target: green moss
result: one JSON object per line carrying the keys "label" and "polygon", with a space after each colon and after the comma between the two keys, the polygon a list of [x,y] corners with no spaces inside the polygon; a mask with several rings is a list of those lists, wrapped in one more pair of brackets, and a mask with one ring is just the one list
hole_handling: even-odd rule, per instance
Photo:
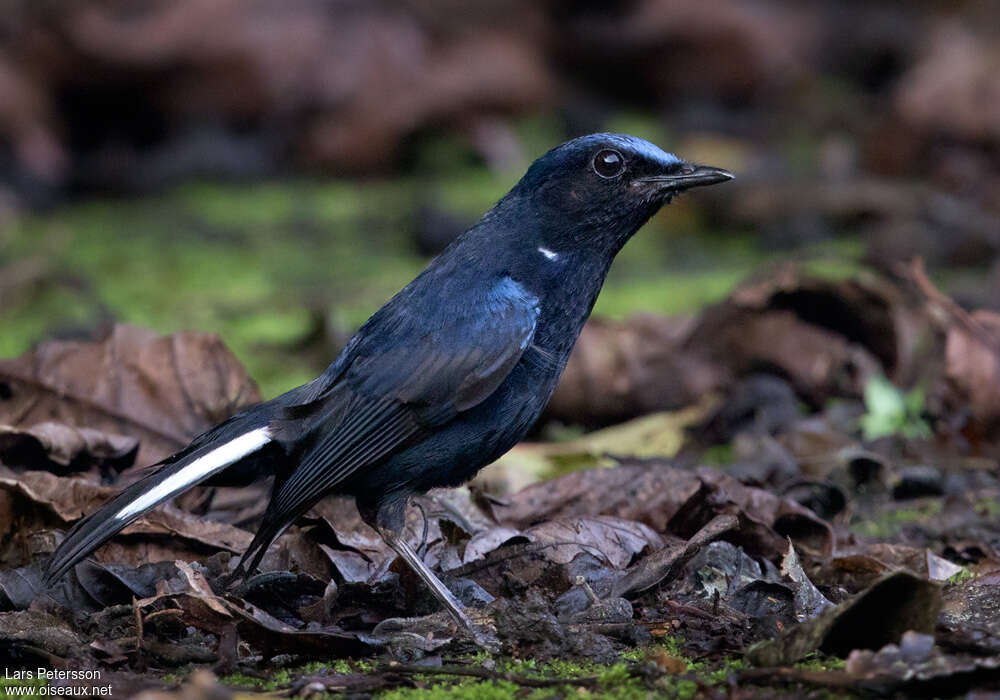
{"label": "green moss", "polygon": [[948,578],[946,582],[949,585],[957,585],[977,578],[977,575],[969,569],[963,567],[960,571]]}
{"label": "green moss", "polygon": [[219,683],[223,686],[246,689],[257,689],[272,690],[276,688],[276,684],[264,679],[248,676],[238,673],[233,673],[220,678]]}
{"label": "green moss", "polygon": [[[692,661],[682,656],[683,641],[677,638],[666,638],[657,644],[628,650],[622,654],[623,661],[611,664],[562,660],[540,661],[492,656],[483,652],[458,658],[454,662],[475,668],[491,660],[497,673],[528,677],[565,680],[565,684],[542,688],[533,688],[500,679],[488,680],[431,673],[414,675],[410,680],[417,686],[400,688],[375,693],[380,700],[460,700],[484,698],[488,700],[534,700],[581,695],[599,700],[678,700],[697,696],[699,687],[724,685],[731,674],[746,667],[742,658],[726,657],[717,661]],[[378,672],[382,666],[369,660],[314,661],[293,668],[274,670],[263,679],[236,673],[221,678],[219,683],[232,688],[269,693],[283,690],[305,675],[333,672],[345,674]],[[657,654],[666,654],[685,661],[688,670],[680,675],[666,675],[649,684],[630,668],[630,664],[656,658]],[[821,667],[817,659],[802,668],[837,668],[840,660],[826,660]],[[583,678],[597,678],[596,686],[587,688],[574,681]],[[171,674],[163,677],[164,681],[177,685],[185,679],[180,675]]]}
{"label": "green moss", "polygon": [[55,331],[92,326],[108,316],[168,333],[187,329],[218,332],[257,378],[268,397],[315,375],[317,368],[266,352],[266,346],[291,346],[311,331],[311,308],[334,308],[348,333],[424,266],[414,253],[400,213],[411,209],[406,181],[390,183],[323,183],[298,182],[235,186],[200,183],[142,200],[98,201],[67,207],[49,214],[25,218],[6,233],[0,258],[45,260],[52,271],[15,301],[0,308],[0,356],[14,356]]}
{"label": "green moss", "polygon": [[994,520],[1000,518],[1000,501],[994,498],[981,499],[975,502],[974,507],[975,512],[987,519]]}
{"label": "green moss", "polygon": [[699,680],[706,685],[720,685],[726,683],[730,675],[744,669],[749,667],[746,661],[741,657],[725,657],[721,661],[710,664],[699,662],[690,665],[690,669],[696,673]]}
{"label": "green moss", "polygon": [[[0,356],[14,356],[53,333],[91,327],[108,317],[165,332],[196,330],[218,333],[247,366],[267,398],[309,379],[322,369],[321,354],[292,358],[296,343],[313,332],[316,312],[328,319],[338,335],[347,335],[425,266],[426,260],[415,253],[412,239],[413,213],[419,203],[429,201],[471,222],[494,203],[518,177],[521,171],[496,173],[478,163],[467,143],[457,141],[443,164],[425,163],[421,175],[384,180],[282,181],[246,184],[190,183],[155,196],[128,200],[95,200],[24,218],[0,235],[0,262],[34,260],[47,264],[48,273],[0,307]],[[713,231],[694,201],[681,199],[657,215],[619,254],[595,312],[620,319],[636,312],[689,313],[724,297],[745,275],[780,256],[762,253],[752,232]],[[561,139],[559,124],[531,118],[518,127],[530,156]],[[805,250],[802,257],[820,256],[828,268],[857,250],[827,247]],[[650,120],[645,130],[632,123],[628,128],[663,141],[660,123]],[[428,158],[442,157],[438,147],[427,148]]]}
{"label": "green moss", "polygon": [[[41,697],[38,693],[38,689],[48,686],[47,680],[35,678],[31,679],[16,679],[0,677],[0,700],[4,700],[8,698]],[[5,672],[14,673],[13,668]]]}
{"label": "green moss", "polygon": [[801,661],[797,662],[794,667],[801,670],[824,671],[828,671],[843,670],[846,666],[846,660],[835,657],[824,656],[814,652]]}
{"label": "green moss", "polygon": [[896,536],[906,524],[925,522],[940,515],[942,505],[940,500],[928,500],[908,506],[880,511],[874,518],[857,520],[849,527],[852,533],[870,538],[883,539]]}
{"label": "green moss", "polygon": [[[519,697],[518,692],[520,688],[514,684],[502,681],[485,681],[474,683],[462,683],[450,685],[442,684],[435,685],[425,688],[401,688],[381,693],[376,696],[382,700],[409,700],[414,697],[423,700],[510,700]],[[532,695],[525,696],[533,699],[539,696]]]}
{"label": "green moss", "polygon": [[718,466],[722,466],[732,464],[735,458],[734,450],[732,444],[724,444],[720,445],[714,445],[706,449],[701,456],[700,462],[707,465]]}

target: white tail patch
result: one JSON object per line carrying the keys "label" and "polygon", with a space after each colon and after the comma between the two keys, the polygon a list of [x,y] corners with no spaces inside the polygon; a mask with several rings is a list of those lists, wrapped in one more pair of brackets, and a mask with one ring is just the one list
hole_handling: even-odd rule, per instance
{"label": "white tail patch", "polygon": [[536,249],[550,261],[555,260],[559,257],[558,253],[544,247],[539,247]]}
{"label": "white tail patch", "polygon": [[262,427],[240,436],[212,450],[171,475],[118,512],[114,518],[124,520],[151,508],[189,486],[193,485],[216,471],[237,461],[255,452],[271,441],[271,434],[267,427]]}

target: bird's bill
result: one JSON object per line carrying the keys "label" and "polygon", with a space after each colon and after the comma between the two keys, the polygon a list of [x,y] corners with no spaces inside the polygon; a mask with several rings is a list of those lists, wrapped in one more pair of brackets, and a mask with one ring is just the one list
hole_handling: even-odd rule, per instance
{"label": "bird's bill", "polygon": [[734,178],[733,174],[723,169],[709,166],[691,165],[674,174],[643,177],[635,180],[634,184],[657,187],[657,188],[676,192],[695,187],[715,184],[727,181]]}

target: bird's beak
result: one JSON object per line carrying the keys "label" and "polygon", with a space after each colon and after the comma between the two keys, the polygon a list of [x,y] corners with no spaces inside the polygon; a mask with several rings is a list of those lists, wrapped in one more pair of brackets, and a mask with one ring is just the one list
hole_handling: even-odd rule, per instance
{"label": "bird's beak", "polygon": [[694,187],[716,184],[733,179],[734,175],[728,171],[716,167],[689,164],[675,174],[642,177],[635,180],[633,184],[652,185],[673,192],[678,192]]}

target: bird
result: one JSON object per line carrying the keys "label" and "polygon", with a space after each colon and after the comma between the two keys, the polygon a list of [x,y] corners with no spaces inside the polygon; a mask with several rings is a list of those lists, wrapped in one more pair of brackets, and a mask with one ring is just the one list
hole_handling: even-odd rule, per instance
{"label": "bird", "polygon": [[245,485],[273,475],[270,499],[258,529],[233,574],[238,579],[253,574],[271,543],[293,522],[323,498],[333,494],[353,496],[361,516],[429,588],[458,625],[482,645],[487,635],[402,536],[408,498],[435,488],[461,485],[520,441],[538,419],[553,392],[614,259],[629,239],[665,204],[683,190],[732,180],[733,174],[720,168],[692,164],[636,136],[599,132],[572,139],[539,157],[505,196],[427,265],[426,269],[369,318],[319,377],[272,399],[250,407],[200,435],[70,529],[47,562],[45,581],[50,587],[106,541],[153,508],[197,485]]}

